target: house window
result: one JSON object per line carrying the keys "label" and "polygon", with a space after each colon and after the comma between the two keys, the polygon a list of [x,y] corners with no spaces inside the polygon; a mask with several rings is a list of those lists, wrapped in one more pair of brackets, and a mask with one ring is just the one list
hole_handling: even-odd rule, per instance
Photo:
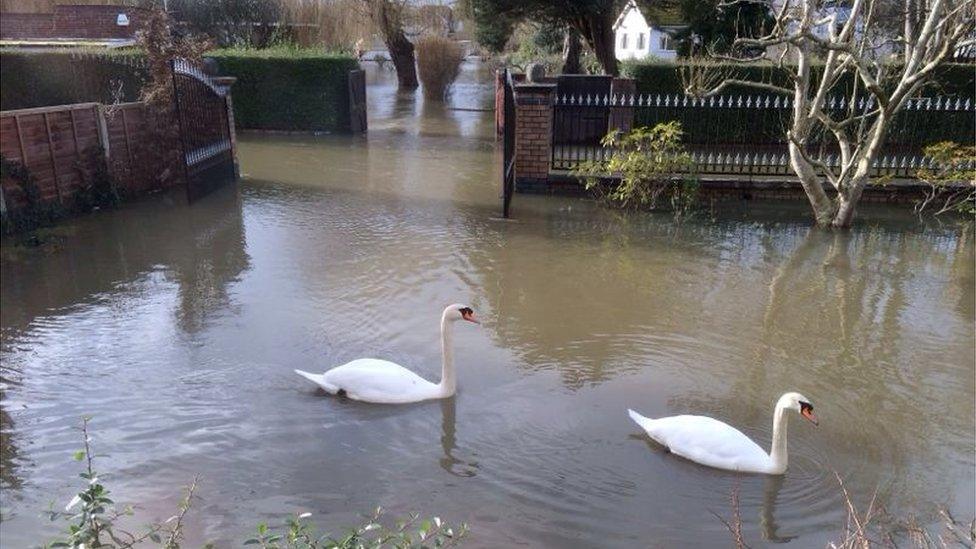
{"label": "house window", "polygon": [[673,41],[671,36],[667,34],[662,34],[660,37],[659,49],[662,51],[674,51],[674,46]]}
{"label": "house window", "polygon": [[638,34],[637,43],[637,49],[640,50],[644,50],[645,46],[645,35],[644,33],[640,33]]}
{"label": "house window", "polygon": [[628,45],[627,34],[622,32],[621,37],[621,49],[627,49]]}

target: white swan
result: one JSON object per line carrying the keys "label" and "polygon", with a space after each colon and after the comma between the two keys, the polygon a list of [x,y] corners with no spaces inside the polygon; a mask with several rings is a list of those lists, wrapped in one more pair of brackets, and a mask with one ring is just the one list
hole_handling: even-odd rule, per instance
{"label": "white swan", "polygon": [[409,370],[392,362],[376,359],[357,359],[329,370],[322,374],[314,374],[300,370],[294,371],[316,384],[330,394],[343,394],[351,399],[375,403],[409,403],[452,396],[456,390],[456,382],[453,359],[452,332],[453,321],[462,320],[478,323],[471,308],[460,304],[452,304],[444,309],[441,321],[442,359],[442,378],[439,384],[431,383]]}
{"label": "white swan", "polygon": [[730,425],[709,417],[689,415],[683,415],[653,419],[645,417],[628,408],[629,415],[653,439],[666,447],[675,454],[704,465],[741,472],[782,474],[786,471],[788,463],[787,448],[787,418],[784,412],[788,409],[795,410],[817,426],[818,422],[813,413],[813,407],[807,398],[796,392],[783,394],[777,402],[774,413],[771,450],[769,454],[744,434]]}

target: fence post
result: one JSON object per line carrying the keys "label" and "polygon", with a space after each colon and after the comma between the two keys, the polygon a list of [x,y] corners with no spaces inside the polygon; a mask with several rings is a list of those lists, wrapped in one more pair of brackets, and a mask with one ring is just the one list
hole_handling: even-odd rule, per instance
{"label": "fence post", "polygon": [[515,164],[516,190],[548,191],[549,173],[552,155],[552,131],[553,107],[556,85],[532,83],[515,85]]}
{"label": "fence post", "polygon": [[105,159],[105,160],[111,170],[111,165],[110,160],[111,156],[110,149],[110,144],[104,105],[98,104],[93,107],[95,118],[97,124],[99,140],[102,147]]}
{"label": "fence post", "polygon": [[232,85],[236,82],[237,78],[232,76],[220,76],[212,78],[215,84],[222,86],[226,90],[225,95],[225,100],[229,130],[229,134],[235,174],[235,178],[240,178],[240,173],[237,150],[236,131],[236,125],[234,117],[231,89]]}

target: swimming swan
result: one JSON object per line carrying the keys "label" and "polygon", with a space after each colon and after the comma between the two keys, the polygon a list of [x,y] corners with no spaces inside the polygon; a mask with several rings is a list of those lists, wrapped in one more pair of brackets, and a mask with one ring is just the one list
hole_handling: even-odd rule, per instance
{"label": "swimming swan", "polygon": [[442,378],[439,384],[431,383],[406,368],[388,361],[376,359],[357,359],[329,370],[320,375],[298,370],[294,371],[332,394],[344,394],[352,399],[366,402],[399,404],[450,397],[456,392],[456,382],[453,359],[452,332],[454,322],[460,320],[478,323],[471,308],[461,304],[453,304],[444,309],[441,322],[442,356]]}
{"label": "swimming swan", "polygon": [[683,415],[653,419],[645,417],[628,408],[629,415],[652,439],[669,448],[671,452],[700,464],[723,469],[744,472],[774,474],[782,474],[786,471],[788,462],[787,449],[787,418],[783,411],[793,409],[814,424],[818,424],[811,402],[799,393],[791,392],[780,397],[774,410],[772,448],[769,454],[740,431],[725,423],[709,417],[689,415]]}

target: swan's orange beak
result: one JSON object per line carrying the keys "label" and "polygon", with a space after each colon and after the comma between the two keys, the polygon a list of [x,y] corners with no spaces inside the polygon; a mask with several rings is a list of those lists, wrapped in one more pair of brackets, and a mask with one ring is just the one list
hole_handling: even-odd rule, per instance
{"label": "swan's orange beak", "polygon": [[461,313],[464,320],[477,324],[480,324],[479,320],[476,319],[473,311],[469,312],[465,311]]}
{"label": "swan's orange beak", "polygon": [[819,423],[811,408],[804,407],[801,411],[801,415],[811,422],[815,425],[819,425]]}

